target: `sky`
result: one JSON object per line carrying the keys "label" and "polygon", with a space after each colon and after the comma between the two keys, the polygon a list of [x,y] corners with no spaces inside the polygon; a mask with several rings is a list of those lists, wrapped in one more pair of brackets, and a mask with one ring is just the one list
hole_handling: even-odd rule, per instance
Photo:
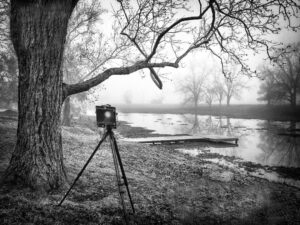
{"label": "sky", "polygon": [[[130,99],[130,103],[136,104],[144,104],[161,102],[165,104],[178,104],[182,103],[182,95],[178,91],[178,83],[186,76],[191,73],[190,65],[194,65],[195,71],[201,72],[204,65],[213,67],[220,66],[216,60],[212,57],[203,52],[198,51],[190,54],[182,61],[182,66],[176,69],[168,68],[163,70],[164,74],[167,74],[167,79],[162,79],[163,83],[163,89],[161,90],[157,88],[150,78],[148,70],[143,76],[141,72],[136,72],[126,76],[113,76],[104,82],[98,96],[97,104],[118,104],[129,103],[126,99]],[[232,99],[231,104],[257,104],[262,103],[257,101],[258,97],[257,92],[259,88],[260,80],[254,77],[249,79],[245,77],[248,88],[243,91],[240,99]],[[270,37],[274,40],[285,43],[290,43],[300,41],[300,31],[299,33],[283,31],[278,35]],[[267,56],[264,53],[249,57],[249,64],[253,69],[262,64],[269,63],[263,59]],[[105,25],[109,30],[109,22]]]}

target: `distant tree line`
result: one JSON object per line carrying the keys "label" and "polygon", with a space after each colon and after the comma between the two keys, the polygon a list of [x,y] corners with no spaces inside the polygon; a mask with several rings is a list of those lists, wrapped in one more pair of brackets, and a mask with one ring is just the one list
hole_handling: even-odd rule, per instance
{"label": "distant tree line", "polygon": [[[300,42],[285,46],[284,48],[274,50],[273,59],[269,65],[265,65],[259,70],[258,74],[261,79],[261,82],[258,93],[259,97],[258,100],[265,102],[269,105],[282,104],[289,104],[294,107],[299,103],[300,87]],[[208,104],[209,108],[216,100],[220,106],[224,100],[227,106],[229,106],[233,98],[240,99],[243,91],[247,86],[240,71],[239,71],[235,65],[229,65],[227,76],[217,72],[215,68],[208,72],[204,69],[200,72],[195,72],[193,68],[191,73],[181,80],[178,86],[178,90],[182,95],[184,104],[192,103],[196,109],[201,102]],[[213,75],[214,79],[213,80],[209,79]]]}
{"label": "distant tree line", "polygon": [[[183,98],[183,104],[193,104],[196,110],[200,102],[207,103],[210,108],[213,103],[217,101],[220,106],[225,101],[227,106],[229,106],[233,98],[240,99],[243,89],[247,88],[246,84],[236,65],[230,65],[228,72],[226,77],[221,72],[217,72],[215,68],[208,71],[204,68],[201,72],[195,72],[192,67],[192,72],[185,77],[184,80],[181,80],[178,86],[178,92],[182,94]],[[213,80],[208,78],[213,77]]]}
{"label": "distant tree line", "polygon": [[275,53],[277,56],[271,65],[262,67],[260,71],[261,76],[262,80],[258,93],[260,96],[257,100],[267,102],[267,105],[281,104],[288,103],[292,106],[297,106],[297,98],[300,93],[300,43],[289,45],[285,48],[280,51],[278,49]]}

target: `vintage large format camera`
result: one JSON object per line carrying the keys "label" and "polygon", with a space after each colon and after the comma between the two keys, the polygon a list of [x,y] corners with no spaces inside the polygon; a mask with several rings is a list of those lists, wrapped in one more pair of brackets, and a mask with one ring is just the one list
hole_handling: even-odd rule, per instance
{"label": "vintage large format camera", "polygon": [[104,127],[116,128],[116,117],[117,113],[116,112],[116,108],[109,105],[104,105],[100,106],[96,106],[96,114],[97,126],[106,128]]}
{"label": "vintage large format camera", "polygon": [[[110,142],[110,146],[112,150],[113,160],[116,173],[118,190],[120,195],[121,204],[123,208],[125,221],[128,225],[128,217],[124,198],[124,194],[127,192],[133,215],[135,212],[134,206],[129,189],[128,182],[122,162],[120,154],[118,148],[116,139],[112,130],[114,128],[116,128],[116,108],[109,105],[104,105],[100,106],[96,106],[96,113],[97,127],[105,127],[105,132],[102,136],[98,144],[77,176],[70,187],[68,191],[67,191],[58,205],[61,206],[64,201],[77,181],[80,177],[100,147],[103,142],[109,137]],[[126,190],[121,187],[125,186]]]}

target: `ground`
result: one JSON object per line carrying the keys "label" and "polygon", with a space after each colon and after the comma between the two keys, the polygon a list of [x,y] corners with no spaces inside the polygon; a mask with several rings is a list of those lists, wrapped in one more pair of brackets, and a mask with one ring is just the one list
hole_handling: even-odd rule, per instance
{"label": "ground", "polygon": [[[149,135],[149,131],[139,128],[131,127],[125,123],[120,123],[117,132],[118,143],[137,214],[131,217],[131,224],[300,224],[300,190],[283,184],[273,183],[266,180],[250,176],[233,169],[218,165],[207,161],[201,157],[192,157],[174,150],[178,145],[160,145],[134,144],[121,141],[119,136],[128,136],[132,137]],[[96,155],[66,200],[61,207],[56,206],[66,190],[57,190],[47,194],[35,192],[26,188],[1,185],[0,190],[0,224],[123,224],[123,213],[119,203],[119,198],[116,185],[114,168],[109,143],[105,142],[103,146]],[[71,127],[63,127],[63,140],[64,156],[70,182],[73,180],[95,147],[99,138],[99,132],[90,119],[82,120]],[[8,164],[14,144],[17,122],[14,116],[0,116],[0,152],[0,177]]]}

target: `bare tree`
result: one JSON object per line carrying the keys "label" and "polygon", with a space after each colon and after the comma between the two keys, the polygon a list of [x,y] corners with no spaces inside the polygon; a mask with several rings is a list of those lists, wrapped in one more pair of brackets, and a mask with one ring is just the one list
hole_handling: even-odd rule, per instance
{"label": "bare tree", "polygon": [[233,98],[239,99],[241,96],[243,89],[247,88],[246,84],[245,83],[242,79],[243,78],[240,69],[239,71],[237,65],[231,65],[230,70],[227,77],[224,78],[224,91],[226,98],[226,105],[229,106],[232,99]]}
{"label": "bare tree", "polygon": [[[75,8],[69,22],[64,54],[63,72],[64,78],[64,83],[72,84],[81,82],[94,76],[98,72],[104,69],[108,63],[117,58],[126,59],[125,51],[127,46],[126,43],[115,41],[107,41],[113,39],[116,34],[117,29],[113,29],[112,35],[105,35],[94,32],[98,25],[102,23],[100,16],[105,12],[98,0],[93,0],[88,3],[84,2],[79,2]],[[63,124],[70,127],[71,119],[71,112],[74,107],[70,106],[76,102],[82,102],[88,100],[95,91],[95,88],[93,91],[81,92],[71,96],[69,96],[65,99],[63,107]]]}
{"label": "bare tree", "polygon": [[[113,75],[126,75],[142,69],[147,69],[156,85],[161,88],[162,84],[157,73],[158,68],[169,67],[178,68],[182,59],[191,52],[197,49],[206,49],[218,58],[222,66],[229,57],[241,66],[243,73],[252,73],[246,63],[247,57],[244,50],[251,49],[256,52],[263,49],[269,52],[271,42],[267,40],[265,34],[278,33],[281,27],[278,22],[280,18],[284,18],[289,28],[298,29],[300,25],[291,23],[298,17],[299,4],[294,1],[286,0],[261,1],[257,0],[221,1],[215,0],[199,1],[192,4],[188,1],[176,0],[150,0],[126,1],[118,0],[118,5],[114,10],[114,16],[117,20],[116,29],[121,33],[112,38],[127,46],[128,57],[124,60],[116,61],[108,67],[102,69],[92,77],[73,84],[63,84],[62,64],[69,20],[79,0],[28,1],[11,0],[10,26],[12,42],[18,58],[19,78],[19,109],[17,141],[10,163],[5,175],[7,180],[13,179],[34,188],[46,190],[60,187],[66,180],[66,175],[64,167],[61,137],[60,118],[62,103],[68,96],[86,91],[100,84]],[[191,9],[198,11],[192,14]]]}
{"label": "bare tree", "polygon": [[[77,4],[69,21],[68,29],[63,60],[63,67],[62,67],[64,83],[76,83],[83,79],[86,76],[91,75],[92,71],[97,70],[102,64],[99,63],[100,59],[101,46],[94,44],[95,39],[102,41],[93,31],[100,20],[100,15],[104,12],[99,2],[95,0],[92,0],[89,5],[84,2],[80,2]],[[71,126],[71,114],[73,101],[74,102],[87,100],[88,92],[84,92],[66,98],[63,105],[62,124],[66,126]],[[86,75],[84,71],[89,71]]]}
{"label": "bare tree", "polygon": [[17,64],[17,59],[13,50],[13,47],[9,37],[9,0],[4,0],[0,2],[0,95],[1,97],[0,102],[7,108],[11,108],[12,104],[17,102],[17,83],[18,79],[17,72],[18,69]]}
{"label": "bare tree", "polygon": [[216,93],[214,87],[208,86],[205,89],[204,93],[205,97],[205,101],[209,106],[211,108],[213,102],[216,96]]}
{"label": "bare tree", "polygon": [[192,72],[187,76],[186,76],[184,80],[180,81],[179,85],[178,90],[183,96],[184,97],[183,102],[183,104],[192,103],[193,103],[195,111],[196,113],[197,111],[198,105],[204,96],[204,90],[205,79],[207,74],[204,72],[196,73],[192,67]]}
{"label": "bare tree", "polygon": [[276,82],[276,86],[279,86],[281,90],[285,93],[285,99],[289,102],[292,107],[296,106],[297,102],[297,96],[300,92],[300,42],[291,46],[286,46],[289,51],[281,53],[280,51],[280,55],[275,61],[275,67],[276,71],[274,71],[274,77]]}
{"label": "bare tree", "polygon": [[267,67],[263,67],[260,72],[262,80],[262,81],[259,88],[258,95],[260,95],[261,96],[257,99],[260,101],[266,101],[268,105],[275,104],[283,101],[285,94],[286,94],[281,87],[281,85],[278,85],[276,81],[274,71]]}
{"label": "bare tree", "polygon": [[264,67],[260,72],[263,79],[260,89],[258,94],[262,96],[258,99],[263,101],[267,101],[268,105],[272,103],[281,102],[289,102],[291,106],[296,106],[297,102],[297,96],[300,92],[300,43],[295,44],[284,47],[284,53],[283,50],[277,50],[275,54],[279,55],[274,62],[273,66]]}
{"label": "bare tree", "polygon": [[229,106],[232,98],[236,98],[238,99],[240,98],[242,89],[245,88],[245,85],[238,80],[238,78],[225,78],[225,89],[224,89],[226,97],[226,105]]}
{"label": "bare tree", "polygon": [[225,96],[224,83],[222,80],[224,79],[222,77],[222,79],[215,77],[213,83],[213,89],[215,96],[215,97],[217,100],[219,104],[219,106],[221,105],[223,100]]}

